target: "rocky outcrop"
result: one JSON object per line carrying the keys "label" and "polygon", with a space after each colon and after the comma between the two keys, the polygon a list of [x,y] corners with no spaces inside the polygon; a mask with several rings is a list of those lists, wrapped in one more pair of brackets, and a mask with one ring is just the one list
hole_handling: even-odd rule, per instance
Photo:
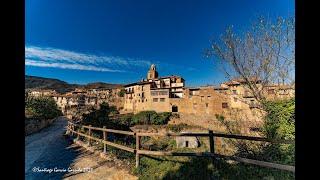
{"label": "rocky outcrop", "polygon": [[55,119],[47,119],[49,120],[38,119],[26,118],[25,121],[25,134],[26,136],[39,131],[44,128],[47,127],[54,122]]}

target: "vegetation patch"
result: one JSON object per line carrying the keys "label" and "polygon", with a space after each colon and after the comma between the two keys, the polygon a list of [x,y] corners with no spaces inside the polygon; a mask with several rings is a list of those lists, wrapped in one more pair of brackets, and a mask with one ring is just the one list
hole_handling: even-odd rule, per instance
{"label": "vegetation patch", "polygon": [[62,113],[60,109],[58,107],[53,98],[49,97],[26,97],[25,102],[25,113],[26,119],[38,119],[43,120],[48,119],[52,119],[62,115]]}

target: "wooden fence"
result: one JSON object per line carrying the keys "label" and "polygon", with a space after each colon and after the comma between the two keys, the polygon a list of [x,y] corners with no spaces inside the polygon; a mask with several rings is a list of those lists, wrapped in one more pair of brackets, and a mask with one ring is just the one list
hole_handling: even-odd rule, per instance
{"label": "wooden fence", "polygon": [[[294,172],[295,172],[295,166],[285,165],[262,161],[244,158],[233,156],[228,156],[215,153],[215,148],[214,137],[238,139],[243,140],[258,141],[274,143],[290,144],[294,144],[294,141],[290,140],[274,140],[261,137],[257,137],[236,135],[225,134],[219,133],[214,133],[213,131],[192,133],[137,133],[126,131],[103,128],[75,124],[69,121],[68,124],[67,131],[73,135],[71,136],[77,135],[77,140],[81,136],[88,138],[88,145],[91,145],[91,141],[94,140],[100,142],[104,144],[104,154],[107,150],[107,145],[130,152],[135,153],[136,157],[136,167],[139,167],[140,155],[168,156],[188,156],[211,157],[216,157],[233,160],[244,163],[252,164],[264,167],[272,168]],[[141,145],[141,137],[146,136],[152,137],[155,136],[186,136],[207,137],[209,138],[210,148],[210,152],[174,152],[156,151],[144,150],[140,149]],[[133,148],[111,142],[107,140],[107,133],[111,133],[122,134],[131,136],[135,136],[136,141],[136,145],[135,149]],[[101,131],[103,134],[103,139],[97,138],[92,136],[92,130]],[[81,128],[88,129],[88,134],[81,133],[80,130]]]}

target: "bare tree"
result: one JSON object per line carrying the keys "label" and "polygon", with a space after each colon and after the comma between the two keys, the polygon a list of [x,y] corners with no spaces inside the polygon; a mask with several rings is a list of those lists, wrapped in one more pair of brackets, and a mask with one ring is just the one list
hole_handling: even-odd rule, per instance
{"label": "bare tree", "polygon": [[[213,41],[210,48],[206,50],[206,57],[217,57],[220,66],[226,74],[227,78],[231,80],[235,78],[240,78],[244,80],[246,85],[258,102],[265,100],[264,90],[267,85],[272,84],[294,84],[295,50],[295,21],[294,17],[285,18],[279,17],[276,21],[272,21],[261,16],[247,31],[238,35],[235,33],[232,27],[227,28],[226,30],[219,39]],[[260,84],[255,83],[260,80]]]}

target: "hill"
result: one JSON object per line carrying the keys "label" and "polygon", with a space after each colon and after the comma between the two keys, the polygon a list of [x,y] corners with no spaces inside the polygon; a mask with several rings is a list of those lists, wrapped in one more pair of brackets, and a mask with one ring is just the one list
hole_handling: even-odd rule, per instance
{"label": "hill", "polygon": [[122,85],[120,84],[115,84],[99,82],[85,84],[85,85],[74,84],[70,84],[64,81],[58,80],[60,79],[47,78],[32,76],[25,75],[25,88],[28,89],[50,89],[55,90],[60,93],[64,93],[67,92],[72,91],[76,88],[83,88],[88,89],[92,88],[96,89],[103,88],[108,88],[110,89],[122,87]]}

